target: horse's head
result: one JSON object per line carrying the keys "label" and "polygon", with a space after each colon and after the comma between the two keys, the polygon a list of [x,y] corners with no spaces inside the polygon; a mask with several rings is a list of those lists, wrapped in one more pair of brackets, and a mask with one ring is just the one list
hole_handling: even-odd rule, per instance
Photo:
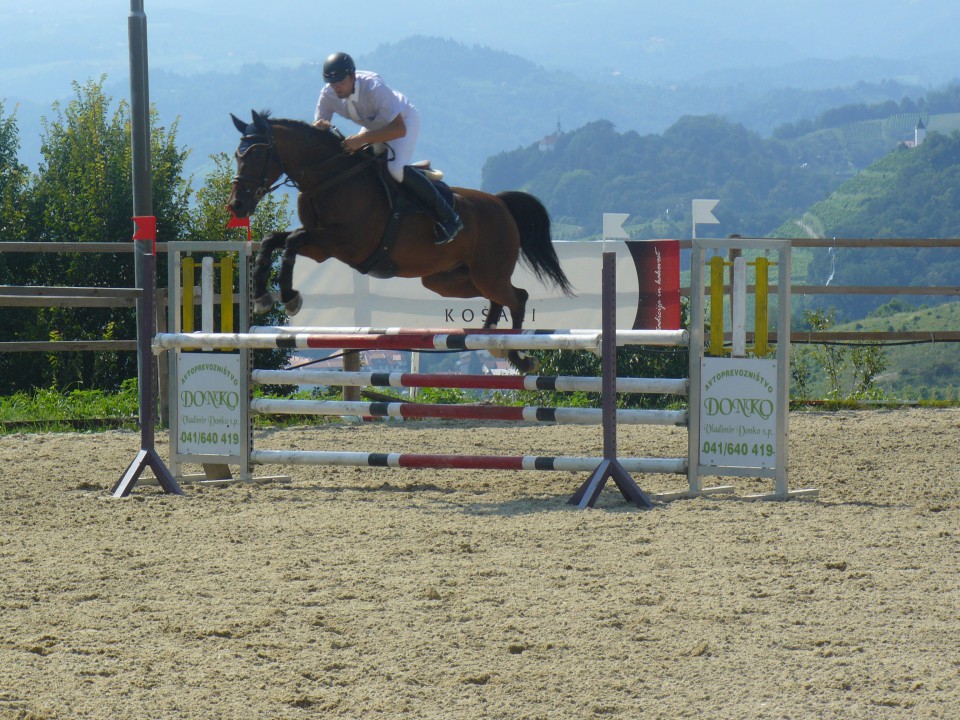
{"label": "horse's head", "polygon": [[242,135],[236,154],[238,171],[233,180],[231,193],[227,204],[237,218],[247,217],[253,213],[259,201],[274,188],[274,184],[285,173],[274,143],[273,133],[266,113],[262,114],[252,111],[252,122],[248,124],[231,114],[232,121]]}

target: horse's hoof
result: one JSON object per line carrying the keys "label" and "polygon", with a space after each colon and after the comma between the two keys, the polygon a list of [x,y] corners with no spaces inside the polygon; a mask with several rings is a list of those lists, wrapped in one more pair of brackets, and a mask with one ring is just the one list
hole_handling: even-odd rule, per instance
{"label": "horse's hoof", "polygon": [[526,375],[535,374],[540,368],[540,363],[537,358],[529,356],[522,352],[519,353],[525,368],[521,372]]}
{"label": "horse's hoof", "polygon": [[284,303],[285,310],[288,316],[295,316],[302,308],[303,303],[301,294],[299,292],[295,292],[292,298]]}
{"label": "horse's hoof", "polygon": [[519,351],[511,351],[508,356],[510,361],[521,375],[527,375],[535,373],[539,370],[540,364],[537,359]]}
{"label": "horse's hoof", "polygon": [[253,305],[253,312],[256,314],[264,314],[268,312],[272,309],[274,302],[274,297],[268,292],[258,297],[254,298]]}

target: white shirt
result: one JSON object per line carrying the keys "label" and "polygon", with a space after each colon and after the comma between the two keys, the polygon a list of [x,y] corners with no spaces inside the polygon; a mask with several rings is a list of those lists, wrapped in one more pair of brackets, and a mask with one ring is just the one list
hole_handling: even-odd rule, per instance
{"label": "white shirt", "polygon": [[377,130],[389,124],[399,115],[403,115],[405,121],[413,106],[404,95],[389,88],[377,74],[367,71],[356,71],[353,95],[343,100],[338,98],[330,84],[325,85],[319,96],[314,119],[330,121],[334,113],[349,119],[368,130]]}

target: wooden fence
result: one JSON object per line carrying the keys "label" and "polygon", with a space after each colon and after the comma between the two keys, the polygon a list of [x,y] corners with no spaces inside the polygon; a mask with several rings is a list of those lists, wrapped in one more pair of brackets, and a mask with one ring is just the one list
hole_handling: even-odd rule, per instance
{"label": "wooden fence", "polygon": [[[134,308],[139,291],[131,288],[65,287],[33,287],[1,285],[0,290],[0,307],[101,307]],[[822,332],[793,331],[790,338],[793,343],[861,342],[960,342],[960,330],[956,331]],[[960,297],[960,286],[826,286],[792,285],[792,295],[855,295]],[[898,248],[960,248],[960,239],[792,239],[793,248],[852,248],[869,249]],[[0,352],[43,352],[102,351],[136,352],[136,339],[99,341],[88,340],[32,341],[27,342],[7,341],[0,338]],[[0,242],[0,252],[39,253],[46,252],[69,253],[131,253],[131,263],[134,246],[133,242],[76,243]],[[166,289],[158,289],[156,302],[158,331],[166,330]],[[166,243],[157,243],[158,253],[167,252]],[[691,241],[680,241],[680,249],[690,249]],[[690,288],[681,288],[681,294],[689,296]],[[776,285],[770,285],[770,293],[776,293]]]}

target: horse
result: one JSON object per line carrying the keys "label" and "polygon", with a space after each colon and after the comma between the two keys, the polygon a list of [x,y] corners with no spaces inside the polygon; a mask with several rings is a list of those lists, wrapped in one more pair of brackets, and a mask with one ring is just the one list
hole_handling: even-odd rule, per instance
{"label": "horse", "polygon": [[[420,278],[424,287],[442,297],[459,298],[483,297],[490,302],[483,329],[493,329],[507,307],[515,331],[522,328],[529,292],[513,285],[510,279],[521,256],[538,278],[569,296],[574,292],[552,245],[550,215],[534,195],[518,191],[492,193],[456,187],[450,189],[464,226],[450,243],[435,245],[433,217],[423,212],[400,214],[389,185],[395,182],[383,168],[384,162],[367,149],[353,153],[342,150],[343,135],[335,128],[323,129],[301,121],[277,118],[253,111],[250,124],[230,115],[242,137],[236,153],[237,175],[233,178],[228,206],[236,218],[248,218],[265,195],[286,183],[298,188],[297,213],[302,226],[291,231],[271,232],[263,238],[253,269],[254,311],[267,312],[275,300],[267,288],[274,252],[283,248],[281,268],[278,274],[279,297],[289,315],[297,314],[302,304],[301,294],[292,287],[295,258],[300,254],[320,263],[332,258],[370,276]],[[537,370],[535,359],[511,350],[507,358],[523,374]]]}

